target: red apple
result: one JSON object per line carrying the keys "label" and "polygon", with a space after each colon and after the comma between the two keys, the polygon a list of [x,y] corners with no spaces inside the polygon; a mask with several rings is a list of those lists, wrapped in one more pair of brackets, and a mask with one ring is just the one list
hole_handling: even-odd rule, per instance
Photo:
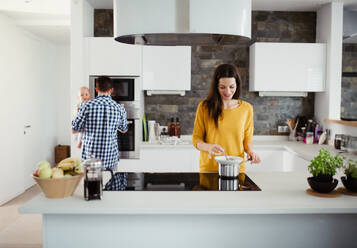
{"label": "red apple", "polygon": [[41,169],[42,168],[38,168],[33,175],[37,177],[39,177],[39,172]]}

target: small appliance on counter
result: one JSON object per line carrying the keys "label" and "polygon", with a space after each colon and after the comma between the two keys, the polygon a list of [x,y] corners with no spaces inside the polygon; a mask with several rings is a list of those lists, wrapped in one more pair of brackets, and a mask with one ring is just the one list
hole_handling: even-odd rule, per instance
{"label": "small appliance on counter", "polygon": [[87,201],[97,199],[101,200],[102,196],[103,181],[102,178],[102,170],[103,168],[101,160],[95,158],[91,158],[84,161],[83,165],[85,173],[84,184],[84,199]]}

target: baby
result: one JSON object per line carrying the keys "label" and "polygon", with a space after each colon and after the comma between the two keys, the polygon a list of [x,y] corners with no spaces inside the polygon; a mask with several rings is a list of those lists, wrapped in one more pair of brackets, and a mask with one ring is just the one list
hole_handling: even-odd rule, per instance
{"label": "baby", "polygon": [[[81,106],[87,101],[89,101],[91,97],[88,87],[83,86],[79,88],[78,97],[80,101],[77,105],[76,108],[76,113],[80,110]],[[77,148],[79,148],[80,149],[82,145],[82,133],[77,133],[79,134],[75,134],[75,139],[77,143]]]}

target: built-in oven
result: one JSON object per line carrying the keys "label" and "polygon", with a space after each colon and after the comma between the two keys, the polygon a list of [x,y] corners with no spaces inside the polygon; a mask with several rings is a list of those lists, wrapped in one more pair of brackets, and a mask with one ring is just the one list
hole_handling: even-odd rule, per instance
{"label": "built-in oven", "polygon": [[140,119],[128,119],[128,130],[126,133],[122,133],[118,130],[118,146],[120,154],[120,158],[127,159],[129,158],[138,159],[140,158],[140,151],[139,147],[141,139],[140,138]]}
{"label": "built-in oven", "polygon": [[[108,76],[111,78],[113,86],[112,99],[119,103],[123,105],[127,113],[128,125],[128,131],[124,134],[118,131],[118,145],[120,157],[122,159],[139,159],[140,157],[141,128],[141,113],[140,109],[141,105],[141,94],[140,79],[139,77],[117,76]],[[95,89],[98,76],[90,76],[90,81],[89,88],[92,96],[96,97],[97,93]]]}

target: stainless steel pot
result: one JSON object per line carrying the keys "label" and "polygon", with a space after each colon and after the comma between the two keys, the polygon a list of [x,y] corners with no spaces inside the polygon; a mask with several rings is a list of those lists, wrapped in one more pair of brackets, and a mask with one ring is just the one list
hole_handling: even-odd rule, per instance
{"label": "stainless steel pot", "polygon": [[228,157],[228,161],[225,156],[217,156],[215,158],[219,165],[219,169],[218,170],[220,178],[233,179],[238,177],[240,164],[243,162],[243,158],[234,156],[226,156]]}
{"label": "stainless steel pot", "polygon": [[219,179],[219,191],[236,191],[238,188],[239,184],[239,180],[237,178],[231,179],[225,179],[221,177]]}

